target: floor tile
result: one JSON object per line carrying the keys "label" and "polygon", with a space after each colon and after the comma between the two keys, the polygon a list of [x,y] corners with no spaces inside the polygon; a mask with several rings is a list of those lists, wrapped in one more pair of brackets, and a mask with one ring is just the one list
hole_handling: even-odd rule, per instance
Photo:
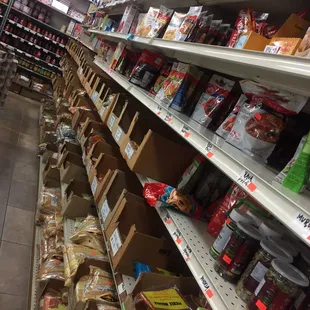
{"label": "floor tile", "polygon": [[34,221],[34,212],[12,207],[8,205],[7,208],[2,236],[2,240],[30,246],[32,246],[33,237]]}
{"label": "floor tile", "polygon": [[12,143],[10,144],[15,145],[16,145],[18,140],[18,136],[19,136],[18,132],[12,130],[4,127],[0,129],[0,142]]}
{"label": "floor tile", "polygon": [[33,164],[29,164],[18,161],[16,161],[14,167],[13,174],[12,178],[15,180],[24,182],[28,182],[36,184],[37,183],[38,173],[37,165]]}
{"label": "floor tile", "polygon": [[6,294],[0,294],[0,301],[1,309],[6,310],[26,310],[27,308],[27,299],[28,298],[19,296]]}
{"label": "floor tile", "polygon": [[39,161],[38,156],[38,150],[37,146],[35,150],[30,150],[29,148],[25,148],[17,145],[15,153],[17,154],[17,160],[21,162],[29,164],[33,164],[38,165]]}
{"label": "floor tile", "polygon": [[14,208],[18,208],[30,211],[35,211],[35,209],[37,201],[37,185],[35,184],[17,181],[13,179],[12,178],[9,194],[8,205],[14,207]]}
{"label": "floor tile", "polygon": [[36,151],[37,150],[38,142],[39,138],[38,135],[33,135],[35,136],[28,135],[21,133],[19,133],[19,137],[17,145],[23,147],[27,148],[31,150]]}
{"label": "floor tile", "polygon": [[13,161],[15,161],[14,160],[16,153],[16,146],[10,143],[0,142],[0,158],[2,161],[2,157],[8,158],[9,159]]}
{"label": "floor tile", "polygon": [[0,128],[7,128],[12,130],[16,132],[19,132],[21,128],[21,120],[16,120],[8,118],[0,114]]}
{"label": "floor tile", "polygon": [[[0,160],[0,204],[7,204],[7,199],[8,201],[10,187],[14,164],[14,157],[12,158],[1,157]],[[0,142],[0,149],[3,145],[2,142],[1,144]]]}
{"label": "floor tile", "polygon": [[26,296],[30,277],[31,255],[32,252],[31,247],[8,242],[2,241],[0,252],[0,293],[15,294],[19,296]]}
{"label": "floor tile", "polygon": [[[0,205],[0,240],[2,235],[4,223],[5,218],[6,208],[7,208],[6,205]],[[1,306],[1,302],[0,304]]]}

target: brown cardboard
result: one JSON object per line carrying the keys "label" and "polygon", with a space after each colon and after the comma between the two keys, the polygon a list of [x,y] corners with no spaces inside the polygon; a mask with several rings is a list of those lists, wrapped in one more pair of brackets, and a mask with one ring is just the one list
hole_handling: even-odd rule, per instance
{"label": "brown cardboard", "polygon": [[176,186],[181,176],[191,162],[193,157],[196,153],[193,149],[186,145],[177,143],[166,138],[149,129],[150,125],[147,120],[137,116],[133,119],[132,124],[127,137],[125,137],[120,149],[121,153],[132,171],[161,182],[168,184],[172,186]]}
{"label": "brown cardboard", "polygon": [[115,106],[116,103],[120,94],[121,93],[113,93],[112,89],[109,87],[107,87],[103,93],[103,99],[100,106],[96,107],[98,108],[98,113],[103,123],[107,124],[108,118],[109,117],[111,112]]}
{"label": "brown cardboard", "polygon": [[123,94],[119,94],[118,98],[109,116],[108,115],[107,125],[111,132],[117,128],[119,120],[120,120],[129,102],[128,103],[128,98],[127,96]]}
{"label": "brown cardboard", "polygon": [[60,172],[61,182],[68,184],[71,180],[71,179],[75,179],[83,182],[87,182],[87,176],[86,172],[81,156],[73,153],[67,152],[63,156],[60,168]]}
{"label": "brown cardboard", "polygon": [[58,155],[58,149],[56,145],[51,143],[48,143],[44,152],[42,156],[42,161],[44,164],[47,163],[48,159],[53,156],[53,157],[57,159]]}
{"label": "brown cardboard", "polygon": [[[105,186],[107,179],[108,174],[107,174],[110,170],[112,171],[116,169],[120,169],[125,168],[124,166],[124,162],[121,161],[115,157],[111,156],[110,155],[101,153],[95,164],[90,170],[88,178],[91,185],[91,188],[94,196],[95,202],[95,204],[99,202]],[[100,176],[100,180],[98,180],[98,176]]]}
{"label": "brown cardboard", "polygon": [[71,180],[65,191],[65,194],[63,198],[62,205],[62,210],[61,214],[69,218],[85,217],[89,214],[96,215],[96,211],[95,207],[93,203],[93,198],[89,199],[83,198],[83,194],[92,197],[91,189],[88,182],[84,183],[76,180]]}
{"label": "brown cardboard", "polygon": [[165,275],[149,272],[145,273],[141,273],[135,283],[132,293],[127,296],[124,303],[124,308],[127,310],[135,310],[134,300],[135,296],[140,293],[144,291],[155,290],[161,290],[169,288],[177,287],[182,295],[193,295],[198,296],[200,289],[196,280],[192,277],[180,277]]}
{"label": "brown cardboard", "polygon": [[299,38],[287,38],[277,37],[272,39],[271,39],[269,44],[280,48],[277,53],[277,54],[288,55],[294,55],[298,48],[301,42],[301,39]]}
{"label": "brown cardboard", "polygon": [[82,147],[83,148],[87,138],[93,129],[94,130],[101,132],[106,126],[100,122],[94,121],[96,120],[86,119],[86,121],[78,127],[77,134],[78,140],[79,140]]}
{"label": "brown cardboard", "polygon": [[240,48],[242,49],[249,50],[264,51],[264,50],[267,44],[268,45],[270,40],[268,39],[267,39],[261,35],[256,33],[255,31],[251,31],[247,33],[246,33],[240,37],[237,43],[236,48]]}
{"label": "brown cardboard", "polygon": [[48,160],[46,165],[43,171],[43,182],[45,185],[48,181],[52,181],[56,184],[60,184],[60,175],[59,170],[57,166],[57,159],[50,157]]}
{"label": "brown cardboard", "polygon": [[94,112],[82,109],[77,109],[74,115],[73,114],[72,123],[72,129],[76,131],[80,123],[84,123],[85,122],[87,118],[94,120],[97,118]]}
{"label": "brown cardboard", "polygon": [[82,150],[80,146],[80,145],[72,143],[67,141],[67,142],[64,143],[60,149],[59,147],[58,164],[59,169],[61,165],[62,164],[64,155],[68,152],[77,154],[80,156],[82,156]]}
{"label": "brown cardboard", "polygon": [[276,33],[273,37],[290,37],[303,38],[308,28],[309,26],[310,28],[310,23],[301,17],[293,13],[289,17]]}

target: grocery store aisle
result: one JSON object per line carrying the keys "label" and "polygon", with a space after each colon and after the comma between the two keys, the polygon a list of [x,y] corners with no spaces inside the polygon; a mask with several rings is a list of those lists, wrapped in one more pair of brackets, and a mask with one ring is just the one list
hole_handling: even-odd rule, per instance
{"label": "grocery store aisle", "polygon": [[0,113],[0,232],[1,236],[0,257],[0,309],[11,310],[27,310],[27,298],[31,267],[32,245],[34,222],[34,214],[37,197],[38,160],[37,155],[37,148],[39,136],[39,128],[38,124],[39,112],[39,103],[30,100],[10,92],[6,105]]}

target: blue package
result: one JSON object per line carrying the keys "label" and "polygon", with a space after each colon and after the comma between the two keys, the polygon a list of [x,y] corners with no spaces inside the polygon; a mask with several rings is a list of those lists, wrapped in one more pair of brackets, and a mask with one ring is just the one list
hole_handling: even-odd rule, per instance
{"label": "blue package", "polygon": [[134,272],[133,270],[134,274],[133,275],[136,280],[142,272],[152,272],[152,270],[150,266],[149,265],[138,262],[135,262],[133,263],[134,267]]}

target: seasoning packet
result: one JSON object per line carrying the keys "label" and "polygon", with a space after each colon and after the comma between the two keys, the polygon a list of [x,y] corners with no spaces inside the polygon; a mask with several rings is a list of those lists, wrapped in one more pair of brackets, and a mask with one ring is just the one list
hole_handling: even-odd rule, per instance
{"label": "seasoning packet", "polygon": [[232,129],[227,139],[227,141],[244,152],[259,159],[265,161],[272,152],[286,124],[286,118],[290,115],[295,115],[299,113],[307,101],[307,97],[282,90],[270,86],[266,86],[249,80],[244,80],[240,82],[243,93],[251,100],[249,104],[244,104],[239,112]]}
{"label": "seasoning packet", "polygon": [[138,34],[142,25],[143,27],[143,21],[146,15],[146,13],[140,13],[138,16],[136,21],[134,21],[134,22],[131,29],[130,28],[130,33],[135,34],[133,35],[137,35],[137,32]]}
{"label": "seasoning packet", "polygon": [[170,20],[173,13],[173,10],[169,9],[162,5],[161,5],[158,13],[150,31],[147,36],[153,38],[155,38],[159,36],[164,28],[168,23]]}
{"label": "seasoning packet", "polygon": [[186,16],[176,34],[176,40],[179,41],[185,41],[188,36],[193,28],[194,28],[198,20],[202,10],[202,6],[196,6],[194,7],[190,7],[188,12],[186,15]]}
{"label": "seasoning packet", "polygon": [[224,121],[218,128],[216,131],[216,135],[217,134],[223,138],[226,139],[228,136],[233,126],[237,116],[244,103],[246,102],[247,98],[246,96],[242,94],[239,98],[239,99],[232,111],[227,117]]}
{"label": "seasoning packet", "polygon": [[207,35],[210,29],[213,18],[213,14],[209,15],[208,15],[201,18],[198,24],[197,31],[194,35],[193,40],[191,41],[198,43],[204,43]]}
{"label": "seasoning packet", "polygon": [[205,39],[203,43],[206,44],[213,44],[219,32],[219,30],[221,26],[222,20],[212,20],[210,28],[207,34],[206,35]]}
{"label": "seasoning packet", "polygon": [[182,23],[185,18],[186,14],[185,13],[181,13],[175,12],[174,13],[168,26],[163,37],[163,39],[170,40],[175,40],[177,32]]}
{"label": "seasoning packet", "polygon": [[233,87],[235,82],[226,78],[224,78],[218,75],[214,74],[207,85],[205,92],[201,96],[191,117],[193,119],[205,127],[208,127],[214,115],[221,106]]}
{"label": "seasoning packet", "polygon": [[159,91],[162,87],[167,77],[168,77],[172,67],[173,62],[166,62],[163,66],[160,71],[160,75],[159,76],[156,80],[154,84],[151,88],[149,93],[156,96]]}
{"label": "seasoning packet", "polygon": [[141,55],[136,65],[132,71],[130,75],[129,81],[134,84],[139,86],[147,90],[155,79],[164,63],[164,58],[162,55],[152,52],[148,50],[144,50]]}
{"label": "seasoning packet", "polygon": [[137,30],[137,31],[136,35],[141,36],[147,36],[151,29],[153,24],[155,21],[159,11],[159,9],[157,8],[150,7],[147,14],[145,16],[140,26]]}

